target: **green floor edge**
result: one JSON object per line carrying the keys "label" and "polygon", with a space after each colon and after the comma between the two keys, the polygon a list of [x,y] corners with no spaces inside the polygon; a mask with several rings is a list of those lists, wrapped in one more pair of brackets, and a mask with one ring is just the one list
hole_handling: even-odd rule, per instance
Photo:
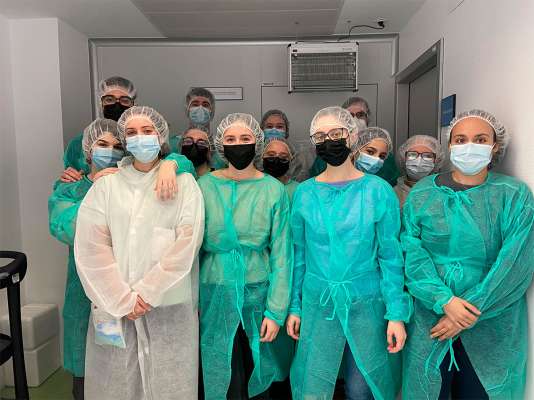
{"label": "green floor edge", "polygon": [[[34,388],[29,388],[30,396],[31,400],[72,400],[72,376],[66,371],[60,368],[38,387]],[[0,396],[2,400],[15,399],[14,387],[5,387]],[[4,371],[0,371],[1,374]]]}

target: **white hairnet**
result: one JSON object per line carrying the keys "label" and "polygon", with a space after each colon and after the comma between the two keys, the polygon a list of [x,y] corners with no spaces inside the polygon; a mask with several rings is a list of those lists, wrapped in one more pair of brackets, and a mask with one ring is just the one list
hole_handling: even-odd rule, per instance
{"label": "white hairnet", "polygon": [[223,160],[228,161],[224,155],[223,139],[225,131],[234,126],[242,127],[250,131],[254,136],[256,140],[255,155],[256,153],[256,159],[260,159],[263,153],[264,141],[264,135],[259,124],[252,115],[243,113],[233,113],[226,116],[219,124],[216,135],[213,139],[215,148]]}
{"label": "white hairnet", "polygon": [[126,134],[125,134],[127,122],[133,118],[142,117],[146,118],[151,121],[158,134],[160,144],[168,143],[169,134],[169,130],[167,122],[162,115],[152,108],[147,106],[133,106],[125,111],[117,122],[119,135],[122,143],[126,144]]}
{"label": "white hairnet", "polygon": [[342,106],[342,107],[346,109],[355,104],[363,105],[365,108],[367,115],[370,117],[371,113],[368,102],[363,98],[361,97],[351,97],[345,101]]}
{"label": "white hairnet", "polygon": [[293,160],[296,154],[296,152],[293,146],[285,139],[281,138],[273,137],[265,141],[264,149],[263,150],[263,154],[267,151],[270,144],[277,141],[282,143],[286,145],[289,151],[291,161]]}
{"label": "white hairnet", "polygon": [[493,162],[500,162],[505,155],[509,140],[509,134],[503,124],[497,120],[495,116],[483,110],[473,109],[474,110],[465,111],[457,115],[451,122],[447,134],[448,143],[450,143],[451,132],[455,125],[466,118],[478,118],[488,123],[494,130],[496,137],[496,142],[499,146],[498,150],[493,157]]}
{"label": "white hairnet", "polygon": [[118,132],[117,122],[113,120],[101,118],[97,118],[88,126],[84,130],[82,140],[82,149],[84,154],[86,158],[88,158],[95,143],[98,139],[107,133],[111,133],[113,137],[120,141],[120,138]]}
{"label": "white hairnet", "polygon": [[438,171],[440,168],[445,158],[445,156],[442,147],[437,139],[433,137],[426,135],[416,135],[411,137],[405,142],[400,146],[397,152],[397,159],[400,169],[404,170],[406,161],[405,156],[406,152],[412,147],[421,145],[428,148],[436,155],[434,171]]}
{"label": "white hairnet", "polygon": [[285,134],[286,138],[289,137],[289,121],[286,115],[283,111],[275,109],[273,109],[264,113],[262,117],[261,123],[260,125],[262,130],[263,128],[264,130],[266,121],[270,116],[275,115],[280,116],[283,120],[285,124],[286,128]]}
{"label": "white hairnet", "polygon": [[189,107],[192,100],[196,97],[204,97],[208,99],[211,106],[211,114],[210,121],[212,120],[215,113],[215,98],[213,94],[207,89],[200,87],[191,87],[186,96],[185,100],[185,104],[186,114],[189,110]]}
{"label": "white hairnet", "polygon": [[118,76],[114,76],[101,80],[99,84],[99,97],[104,96],[108,91],[116,89],[122,90],[127,92],[128,96],[135,100],[137,94],[136,90],[132,82],[125,78]]}
{"label": "white hairnet", "polygon": [[384,141],[387,145],[389,154],[392,150],[392,146],[393,147],[391,138],[389,133],[385,129],[378,127],[367,127],[359,132],[357,148],[358,150],[365,146],[375,139],[380,139]]}
{"label": "white hairnet", "polygon": [[359,132],[365,127],[364,123],[356,118],[353,118],[349,111],[339,106],[332,106],[324,108],[317,112],[312,121],[310,127],[310,137],[317,132],[322,131],[326,132],[337,127],[339,127],[347,129],[349,133],[351,148],[352,151],[356,151],[357,147]]}

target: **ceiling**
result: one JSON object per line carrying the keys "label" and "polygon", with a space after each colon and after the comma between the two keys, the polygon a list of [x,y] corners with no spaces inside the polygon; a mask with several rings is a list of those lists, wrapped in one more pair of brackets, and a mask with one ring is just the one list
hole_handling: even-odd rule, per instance
{"label": "ceiling", "polygon": [[[183,39],[262,39],[267,38],[324,36],[334,34],[345,34],[351,25],[362,24],[375,25],[378,18],[386,19],[386,29],[380,32],[399,32],[426,0],[0,0],[0,13],[9,18],[30,18],[53,17],[60,18],[81,32],[93,38],[154,38],[163,37]],[[356,28],[353,34],[379,32],[368,28]]]}

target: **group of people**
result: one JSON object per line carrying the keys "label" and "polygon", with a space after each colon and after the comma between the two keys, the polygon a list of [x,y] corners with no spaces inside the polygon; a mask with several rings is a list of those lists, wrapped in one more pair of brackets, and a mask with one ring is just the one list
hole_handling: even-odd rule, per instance
{"label": "group of people", "polygon": [[[390,134],[380,127],[368,127],[370,112],[367,102],[358,96],[318,111],[310,123],[310,139],[317,157],[304,182],[294,179],[304,167],[290,141],[289,120],[282,110],[269,110],[259,122],[250,114],[230,113],[212,130],[216,99],[206,88],[192,88],[186,96],[185,109],[189,124],[182,133],[170,136],[167,121],[154,108],[137,105],[134,84],[122,77],[110,77],[99,84],[102,114],[69,143],[64,159],[65,168],[49,199],[50,233],[70,247],[64,309],[64,366],[73,376],[73,398],[102,399],[331,399],[340,381],[347,399],[395,399],[401,390],[404,399],[522,399],[526,381],[528,331],[526,293],[534,273],[534,201],[529,187],[518,179],[492,171],[505,154],[510,134],[492,114],[477,109],[461,113],[450,123],[446,145],[427,135],[414,135],[399,147],[395,158]],[[449,158],[450,168],[442,167]]]}

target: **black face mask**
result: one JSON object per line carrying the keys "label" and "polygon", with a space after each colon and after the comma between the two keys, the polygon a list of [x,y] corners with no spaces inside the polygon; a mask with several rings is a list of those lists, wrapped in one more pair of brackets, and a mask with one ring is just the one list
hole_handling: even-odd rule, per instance
{"label": "black face mask", "polygon": [[205,147],[200,147],[195,143],[189,145],[182,145],[181,152],[183,156],[187,157],[193,164],[195,168],[207,162],[208,152],[209,149]]}
{"label": "black face mask", "polygon": [[107,105],[106,104],[103,108],[103,112],[104,118],[109,119],[116,121],[118,121],[124,111],[126,111],[129,107],[124,106],[117,102],[118,103]]}
{"label": "black face mask", "polygon": [[322,159],[328,164],[334,166],[339,166],[343,164],[346,160],[350,153],[350,149],[347,147],[347,143],[346,139],[334,140],[327,139],[322,143],[316,145],[316,152],[318,156]]}
{"label": "black face mask", "polygon": [[265,157],[263,160],[263,165],[264,171],[273,177],[278,178],[285,175],[289,168],[289,161],[278,157]]}
{"label": "black face mask", "polygon": [[241,170],[245,169],[253,160],[255,156],[256,143],[251,144],[229,145],[223,145],[224,151],[224,155],[228,160],[236,169]]}

